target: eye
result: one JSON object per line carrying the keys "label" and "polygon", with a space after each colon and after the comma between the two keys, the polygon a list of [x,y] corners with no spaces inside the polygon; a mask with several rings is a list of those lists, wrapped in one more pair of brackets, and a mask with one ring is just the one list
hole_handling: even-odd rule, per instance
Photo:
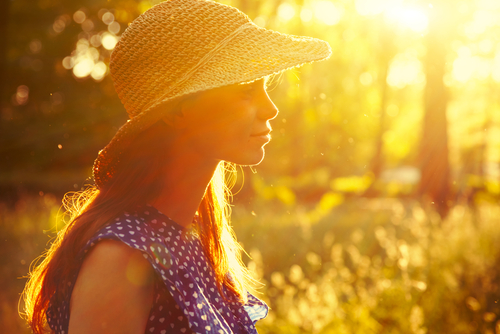
{"label": "eye", "polygon": [[245,86],[242,90],[242,92],[245,96],[250,98],[254,96],[254,94],[256,91],[256,87],[253,85],[245,85]]}

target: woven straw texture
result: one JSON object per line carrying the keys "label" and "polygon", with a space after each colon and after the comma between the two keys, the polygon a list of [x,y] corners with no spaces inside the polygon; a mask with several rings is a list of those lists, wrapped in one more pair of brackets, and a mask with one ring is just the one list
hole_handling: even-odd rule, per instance
{"label": "woven straw texture", "polygon": [[328,58],[332,52],[327,42],[313,38],[288,35],[258,27],[244,14],[235,8],[208,0],[169,0],[161,3],[151,8],[132,22],[122,35],[111,56],[110,71],[118,95],[130,117],[129,121],[121,127],[113,139],[99,154],[94,164],[94,179],[98,187],[102,188],[114,174],[119,162],[121,152],[139,133],[162,118],[162,114],[158,114],[156,106],[185,95],[227,85],[252,81],[307,63]]}

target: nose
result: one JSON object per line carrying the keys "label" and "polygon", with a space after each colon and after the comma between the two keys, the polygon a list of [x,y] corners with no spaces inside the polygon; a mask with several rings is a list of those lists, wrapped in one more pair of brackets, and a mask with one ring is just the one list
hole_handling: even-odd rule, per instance
{"label": "nose", "polygon": [[268,95],[266,90],[264,88],[264,95],[263,93],[262,103],[259,109],[259,112],[258,117],[264,120],[271,120],[275,118],[278,115],[279,111],[278,109]]}

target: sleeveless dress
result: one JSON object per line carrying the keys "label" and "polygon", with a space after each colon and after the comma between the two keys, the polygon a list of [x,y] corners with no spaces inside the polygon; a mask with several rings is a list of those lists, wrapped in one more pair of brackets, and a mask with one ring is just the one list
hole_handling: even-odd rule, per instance
{"label": "sleeveless dress", "polygon": [[[230,301],[225,301],[218,291],[213,270],[205,255],[200,241],[195,234],[176,223],[153,207],[147,205],[130,212],[126,212],[116,218],[114,222],[104,227],[93,236],[82,250],[77,260],[82,263],[87,252],[98,242],[105,239],[118,240],[135,249],[140,250],[155,270],[156,278],[154,285],[154,299],[145,330],[146,334],[195,333],[215,333],[219,334],[242,333],[257,333],[255,326],[256,321],[265,317],[268,312],[268,306],[262,301],[247,292],[248,302],[244,305],[238,302],[236,296],[223,286],[223,290]],[[46,314],[49,327],[57,334],[67,334],[69,325],[69,306],[72,289],[79,273],[75,273],[74,277],[67,283],[68,287],[64,300],[61,305],[50,304]]]}

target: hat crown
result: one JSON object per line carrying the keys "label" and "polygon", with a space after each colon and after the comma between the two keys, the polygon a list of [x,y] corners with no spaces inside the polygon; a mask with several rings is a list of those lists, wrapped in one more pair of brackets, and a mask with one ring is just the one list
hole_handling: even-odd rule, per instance
{"label": "hat crown", "polygon": [[247,16],[235,8],[208,0],[170,0],[161,3],[151,8],[132,22],[122,35],[111,56],[110,63],[110,70],[112,79],[119,97],[131,118],[153,105],[173,96],[168,94],[185,75],[198,65],[200,61],[223,41],[240,27],[251,22]]}
{"label": "hat crown", "polygon": [[108,145],[99,154],[95,161],[93,171],[96,184],[100,189],[112,178],[118,168],[121,154],[140,133],[161,119],[169,108],[153,108],[158,105],[189,94],[232,84],[249,82],[307,63],[328,58],[332,52],[328,43],[314,38],[289,35],[259,27],[252,23],[247,16],[235,8],[209,0],[169,0],[156,5],[134,20],[124,32],[111,55],[110,64],[110,71],[116,90],[130,117],[129,121],[121,127]]}

